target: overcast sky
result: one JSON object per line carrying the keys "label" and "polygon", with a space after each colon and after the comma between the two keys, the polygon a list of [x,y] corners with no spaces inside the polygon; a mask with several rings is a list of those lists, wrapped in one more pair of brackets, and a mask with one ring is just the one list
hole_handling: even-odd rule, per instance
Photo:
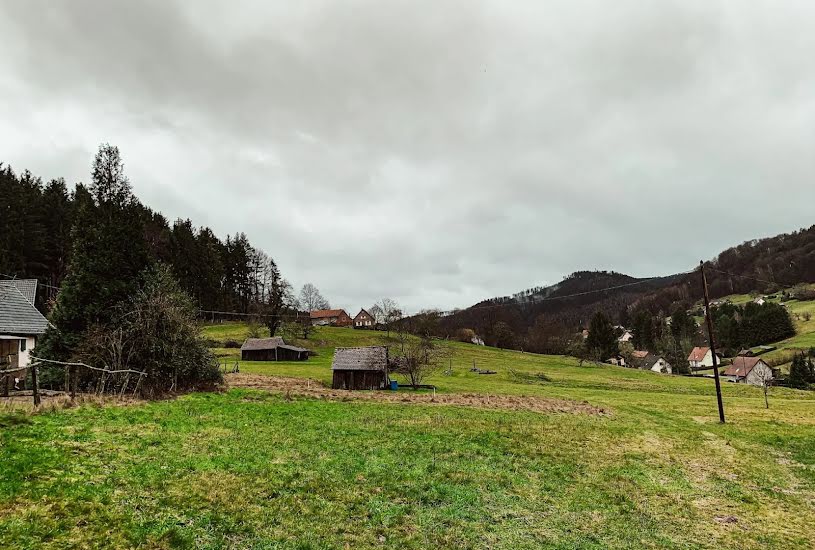
{"label": "overcast sky", "polygon": [[313,281],[334,305],[352,310],[388,295],[407,308],[467,306],[481,299],[555,282],[576,269],[611,269],[642,277],[682,271],[734,244],[815,224],[815,1],[518,1],[370,0],[267,2],[8,0],[0,3],[0,160],[48,179],[61,176],[69,182],[88,181],[92,158],[101,141],[120,146],[136,195],[171,219],[183,217],[213,228],[221,237],[240,231],[273,256],[294,286]]}

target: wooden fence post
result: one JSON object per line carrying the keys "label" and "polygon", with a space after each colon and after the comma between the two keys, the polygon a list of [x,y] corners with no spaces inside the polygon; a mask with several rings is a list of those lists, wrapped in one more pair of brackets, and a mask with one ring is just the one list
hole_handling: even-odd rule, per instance
{"label": "wooden fence post", "polygon": [[41,404],[41,401],[39,392],[38,371],[38,366],[35,362],[31,370],[32,376],[32,389],[34,406],[37,407]]}
{"label": "wooden fence post", "polygon": [[70,394],[70,398],[72,401],[75,400],[76,395],[77,377],[77,371],[75,366],[70,366],[69,369],[70,373],[69,380]]}

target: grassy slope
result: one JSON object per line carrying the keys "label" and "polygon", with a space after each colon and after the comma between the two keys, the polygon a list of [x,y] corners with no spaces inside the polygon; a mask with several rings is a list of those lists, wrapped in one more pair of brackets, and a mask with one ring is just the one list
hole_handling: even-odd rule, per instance
{"label": "grassy slope", "polygon": [[[0,546],[171,546],[295,548],[390,547],[603,548],[656,547],[805,548],[815,544],[815,441],[815,404],[811,394],[773,388],[770,409],[765,411],[760,393],[752,387],[725,385],[728,425],[717,425],[711,382],[611,367],[581,367],[571,360],[457,344],[452,376],[437,374],[433,379],[439,390],[568,397],[609,407],[610,416],[558,415],[395,404],[293,400],[235,389],[222,395],[198,395],[131,408],[82,408],[0,425]],[[332,346],[382,343],[383,333],[324,328],[311,341],[320,355],[305,363],[243,363],[242,371],[329,379]],[[246,329],[238,324],[205,328],[208,337],[241,339]],[[469,373],[474,359],[479,367],[497,370],[496,376]]]}

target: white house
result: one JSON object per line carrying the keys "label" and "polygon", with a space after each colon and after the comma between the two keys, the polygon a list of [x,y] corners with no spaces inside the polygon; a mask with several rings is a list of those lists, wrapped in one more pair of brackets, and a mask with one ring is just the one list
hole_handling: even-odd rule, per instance
{"label": "white house", "polygon": [[[4,370],[29,367],[30,363],[30,355],[37,342],[37,337],[45,333],[48,326],[48,321],[34,306],[37,280],[11,280],[9,281],[0,281],[0,370]],[[26,371],[18,371],[5,378],[6,389],[10,389],[15,385],[14,378],[25,380]]]}
{"label": "white house", "polygon": [[767,302],[766,301],[763,297],[759,297],[752,301],[760,306],[763,305]]}
{"label": "white house", "polygon": [[726,369],[723,374],[729,381],[746,383],[751,385],[760,386],[772,381],[774,377],[773,372],[771,367],[759,357],[749,357],[739,356],[734,359],[733,364]]}
{"label": "white house", "polygon": [[713,356],[709,347],[694,347],[689,356],[688,355],[688,360],[691,370],[698,370],[713,367]]}
{"label": "white house", "polygon": [[620,342],[628,342],[632,340],[633,338],[633,334],[628,330],[624,330],[623,334],[618,338],[619,343]]}
{"label": "white house", "polygon": [[672,366],[663,357],[649,353],[640,365],[642,369],[649,370],[660,373],[668,374],[672,374]]}

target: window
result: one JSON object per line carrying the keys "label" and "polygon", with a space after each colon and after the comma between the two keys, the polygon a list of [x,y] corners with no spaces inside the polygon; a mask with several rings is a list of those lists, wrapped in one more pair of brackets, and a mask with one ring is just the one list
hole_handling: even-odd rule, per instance
{"label": "window", "polygon": [[21,339],[20,342],[20,351],[26,351],[26,347],[27,341],[26,339]]}

